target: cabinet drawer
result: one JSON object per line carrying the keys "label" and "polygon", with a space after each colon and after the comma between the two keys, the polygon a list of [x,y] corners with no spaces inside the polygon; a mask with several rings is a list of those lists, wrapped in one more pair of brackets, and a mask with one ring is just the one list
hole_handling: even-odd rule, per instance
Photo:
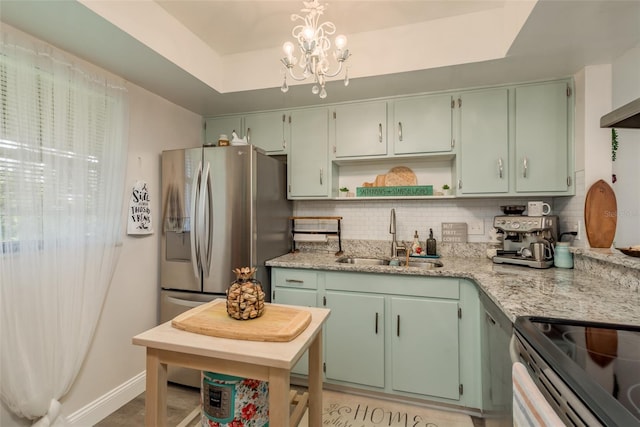
{"label": "cabinet drawer", "polygon": [[273,286],[278,287],[286,287],[306,289],[317,289],[317,274],[315,271],[292,269],[274,269],[273,274]]}
{"label": "cabinet drawer", "polygon": [[459,279],[453,278],[418,276],[383,274],[337,272],[327,272],[325,276],[326,289],[385,294],[429,297],[436,298],[459,299]]}

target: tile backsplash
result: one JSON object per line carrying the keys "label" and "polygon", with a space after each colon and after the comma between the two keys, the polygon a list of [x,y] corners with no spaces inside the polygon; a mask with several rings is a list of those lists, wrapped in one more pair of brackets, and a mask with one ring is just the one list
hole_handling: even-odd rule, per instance
{"label": "tile backsplash", "polygon": [[464,222],[468,224],[481,222],[483,226],[482,234],[468,234],[468,242],[473,243],[489,242],[492,229],[494,216],[502,214],[500,205],[524,205],[531,200],[541,200],[552,205],[552,213],[560,218],[560,232],[576,231],[576,224],[580,223],[582,239],[573,241],[572,246],[583,247],[587,246],[584,230],[584,218],[583,214],[585,195],[584,171],[578,171],[575,176],[576,196],[551,198],[541,197],[516,198],[440,199],[402,200],[363,200],[354,199],[295,201],[293,213],[297,216],[342,216],[342,239],[389,241],[390,210],[395,207],[396,216],[397,240],[412,241],[416,229],[422,242],[428,237],[429,229],[433,228],[434,236],[440,243],[442,239],[442,222]]}

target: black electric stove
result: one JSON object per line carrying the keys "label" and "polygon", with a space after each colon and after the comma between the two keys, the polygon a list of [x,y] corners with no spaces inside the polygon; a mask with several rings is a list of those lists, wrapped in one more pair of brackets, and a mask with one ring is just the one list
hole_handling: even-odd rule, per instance
{"label": "black electric stove", "polygon": [[[529,369],[547,399],[566,422],[577,425],[592,425],[594,419],[604,426],[640,426],[640,327],[636,326],[536,317],[521,317],[516,320],[514,327],[520,357]],[[579,400],[583,405],[571,404],[573,396]],[[563,389],[570,397],[560,396]],[[575,406],[581,406],[583,411],[575,410]]]}

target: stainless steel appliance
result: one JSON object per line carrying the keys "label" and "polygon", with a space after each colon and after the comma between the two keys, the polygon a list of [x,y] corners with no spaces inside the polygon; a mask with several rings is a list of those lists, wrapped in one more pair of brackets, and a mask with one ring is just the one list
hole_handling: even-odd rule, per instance
{"label": "stainless steel appliance", "polygon": [[[256,278],[261,281],[266,297],[270,297],[270,274],[264,264],[266,260],[282,255],[290,250],[289,231],[289,218],[292,213],[291,202],[286,199],[286,165],[282,160],[270,157],[253,145],[210,147],[164,151],[162,155],[162,185],[163,227],[160,252],[160,280],[161,284],[160,321],[164,322],[193,307],[218,297],[224,297],[224,292],[235,279],[232,269],[251,265],[257,268]],[[172,371],[168,374],[171,381],[198,386],[200,381],[200,373],[195,371],[185,376]]]}
{"label": "stainless steel appliance", "polygon": [[640,327],[634,326],[538,317],[519,317],[514,324],[513,358],[524,363],[537,386],[548,402],[567,426],[640,426]]}
{"label": "stainless steel appliance", "polygon": [[[502,235],[502,247],[492,259],[494,263],[504,263],[528,266],[535,268],[548,268],[553,266],[553,248],[558,238],[558,217],[553,215],[543,216],[503,215],[494,217],[494,226]],[[536,258],[531,245],[536,243],[541,243],[550,250],[542,251],[545,255],[541,258]]]}

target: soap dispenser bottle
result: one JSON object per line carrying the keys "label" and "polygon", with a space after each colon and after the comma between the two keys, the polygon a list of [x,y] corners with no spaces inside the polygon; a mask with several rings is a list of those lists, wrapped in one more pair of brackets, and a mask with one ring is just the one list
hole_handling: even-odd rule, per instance
{"label": "soap dispenser bottle", "polygon": [[411,249],[411,254],[416,255],[420,255],[422,252],[422,248],[420,244],[419,237],[417,230],[415,230],[413,243]]}
{"label": "soap dispenser bottle", "polygon": [[429,237],[426,242],[426,254],[429,255],[436,255],[436,241],[433,236],[433,231],[431,227],[429,230]]}

